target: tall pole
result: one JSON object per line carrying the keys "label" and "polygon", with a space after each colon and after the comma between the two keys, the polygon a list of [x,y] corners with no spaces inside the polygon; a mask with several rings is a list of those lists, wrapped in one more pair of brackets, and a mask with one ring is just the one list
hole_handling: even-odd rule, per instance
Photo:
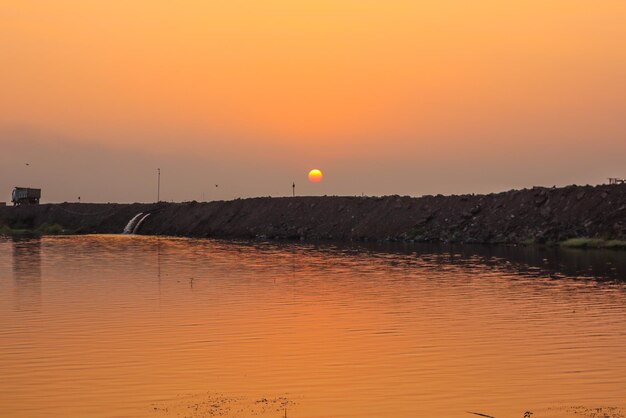
{"label": "tall pole", "polygon": [[295,181],[292,185],[292,196],[295,197]]}
{"label": "tall pole", "polygon": [[160,168],[157,169],[158,173],[158,179],[157,196],[157,203],[160,202]]}

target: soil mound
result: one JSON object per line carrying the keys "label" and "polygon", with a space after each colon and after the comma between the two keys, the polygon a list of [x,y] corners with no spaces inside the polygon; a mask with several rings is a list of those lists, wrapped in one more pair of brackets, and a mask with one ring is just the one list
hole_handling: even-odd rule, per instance
{"label": "soil mound", "polygon": [[626,185],[603,185],[599,186],[571,186],[560,188],[535,188],[484,195],[425,196],[417,198],[404,196],[366,197],[325,197],[253,198],[228,201],[142,204],[87,204],[70,203],[15,207],[0,207],[0,225],[13,229],[38,229],[43,225],[58,224],[72,233],[121,233],[129,220],[140,212],[151,214],[139,228],[141,234],[197,237],[311,240],[448,242],[471,243],[553,243],[577,237],[586,237],[607,240],[626,240]]}

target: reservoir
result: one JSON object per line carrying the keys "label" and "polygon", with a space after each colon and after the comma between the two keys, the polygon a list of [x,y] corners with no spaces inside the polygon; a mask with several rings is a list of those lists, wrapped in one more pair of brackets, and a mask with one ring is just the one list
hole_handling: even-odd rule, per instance
{"label": "reservoir", "polygon": [[89,235],[34,238],[0,238],[0,417],[240,417],[341,418],[478,417],[624,417],[626,413],[626,251],[514,247],[380,246],[220,241],[124,235]]}

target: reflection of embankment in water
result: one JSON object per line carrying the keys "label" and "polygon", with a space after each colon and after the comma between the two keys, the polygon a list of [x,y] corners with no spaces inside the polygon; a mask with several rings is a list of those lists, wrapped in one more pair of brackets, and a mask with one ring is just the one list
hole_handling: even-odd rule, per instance
{"label": "reflection of embankment in water", "polygon": [[[474,265],[483,265],[499,271],[518,274],[528,277],[542,277],[587,279],[597,281],[626,281],[626,252],[607,250],[597,250],[571,249],[555,247],[521,246],[491,246],[469,245],[456,245],[454,246],[439,246],[435,248],[430,248],[431,253],[439,255],[441,263],[463,265],[468,268]],[[430,250],[427,248],[417,248],[412,252],[419,255]]]}
{"label": "reflection of embankment in water", "polygon": [[[439,265],[458,265],[466,270],[478,267],[485,266],[498,271],[530,277],[570,278],[599,281],[626,281],[626,251],[599,249],[574,249],[557,247],[527,246],[480,245],[458,244],[453,245],[439,244],[395,243],[358,243],[314,244],[292,244],[302,248],[315,248],[321,250],[331,248],[347,255],[362,254],[376,258],[384,258],[388,255],[409,255],[407,262],[418,262],[422,260]],[[245,242],[237,241],[235,245],[246,245]],[[391,263],[398,263],[398,259],[394,257]],[[251,246],[259,243],[249,242]]]}
{"label": "reflection of embankment in water", "polygon": [[[360,254],[382,260],[389,255],[399,255],[408,256],[407,262],[429,261],[425,264],[450,265],[458,265],[466,270],[482,266],[498,271],[530,277],[570,278],[597,281],[626,281],[626,251],[605,249],[581,249],[535,245],[523,246],[460,244],[388,243],[301,242],[215,239],[171,237],[161,237],[167,242],[174,240],[181,240],[192,246],[210,242],[225,246],[258,248],[258,250],[291,247],[295,257],[299,249],[306,252],[313,250],[323,252],[331,249],[334,255],[344,254],[348,256]],[[141,226],[140,221],[147,218],[148,214],[139,213],[131,221],[133,230]],[[153,236],[143,238],[149,242],[157,242]],[[399,263],[398,257],[393,257],[392,263]]]}
{"label": "reflection of embankment in water", "polygon": [[592,249],[587,250],[583,249],[549,248],[517,247],[508,252],[503,251],[504,255],[501,259],[511,264],[509,270],[528,276],[549,276],[553,278],[563,277],[585,279],[597,281],[626,281],[626,252],[619,251]]}
{"label": "reflection of embankment in water", "polygon": [[42,245],[41,238],[30,238],[26,239],[15,237],[12,240],[13,249],[12,253],[13,265],[13,271],[17,304],[16,309],[22,311],[35,311],[39,310],[41,302],[41,280],[42,275],[41,266],[41,249]]}
{"label": "reflection of embankment in water", "polygon": [[[390,264],[405,264],[419,263],[423,269],[432,264],[458,266],[467,271],[474,268],[487,267],[497,271],[529,277],[569,278],[598,281],[626,281],[626,251],[602,249],[577,249],[534,245],[530,246],[482,245],[458,244],[382,243],[336,243],[321,242],[317,243],[303,242],[213,239],[150,236],[142,236],[141,241],[142,246],[152,243],[158,256],[157,268],[161,267],[160,258],[162,252],[178,241],[190,247],[210,245],[216,245],[226,248],[230,247],[238,249],[249,248],[262,253],[272,249],[292,248],[294,270],[298,254],[315,252],[326,253],[330,250],[334,256],[344,255],[350,257],[357,255],[365,256],[380,260],[389,259]],[[105,242],[116,238],[103,236],[103,242],[90,242],[90,246],[94,249]],[[115,243],[117,248],[139,245],[123,240]]]}
{"label": "reflection of embankment in water", "polygon": [[618,251],[569,249],[550,247],[520,246],[516,247],[488,246],[467,249],[459,253],[462,257],[499,270],[522,275],[528,277],[574,278],[598,281],[626,281],[626,252]]}

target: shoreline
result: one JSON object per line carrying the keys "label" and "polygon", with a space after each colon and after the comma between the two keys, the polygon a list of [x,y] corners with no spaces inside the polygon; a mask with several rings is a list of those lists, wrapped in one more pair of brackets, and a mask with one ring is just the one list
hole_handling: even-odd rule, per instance
{"label": "shoreline", "polygon": [[81,244],[89,246],[92,242],[118,244],[124,247],[133,242],[132,246],[138,245],[147,248],[172,248],[167,245],[160,247],[164,243],[174,241],[190,248],[205,248],[213,246],[223,249],[231,248],[238,252],[243,248],[252,248],[261,252],[281,249],[292,253],[327,252],[344,256],[390,254],[408,257],[405,267],[414,262],[434,263],[447,263],[488,266],[498,271],[531,277],[557,279],[555,278],[592,279],[599,282],[623,282],[626,275],[626,259],[623,252],[610,248],[578,248],[559,245],[533,244],[484,244],[384,242],[302,241],[288,241],[230,238],[203,238],[157,235],[107,234],[80,235],[72,234],[56,234],[52,235],[17,235],[13,237],[0,235],[0,242],[10,243],[19,246],[24,242],[38,241],[35,245],[41,245],[40,241],[44,237],[51,237],[47,245],[78,239]]}

